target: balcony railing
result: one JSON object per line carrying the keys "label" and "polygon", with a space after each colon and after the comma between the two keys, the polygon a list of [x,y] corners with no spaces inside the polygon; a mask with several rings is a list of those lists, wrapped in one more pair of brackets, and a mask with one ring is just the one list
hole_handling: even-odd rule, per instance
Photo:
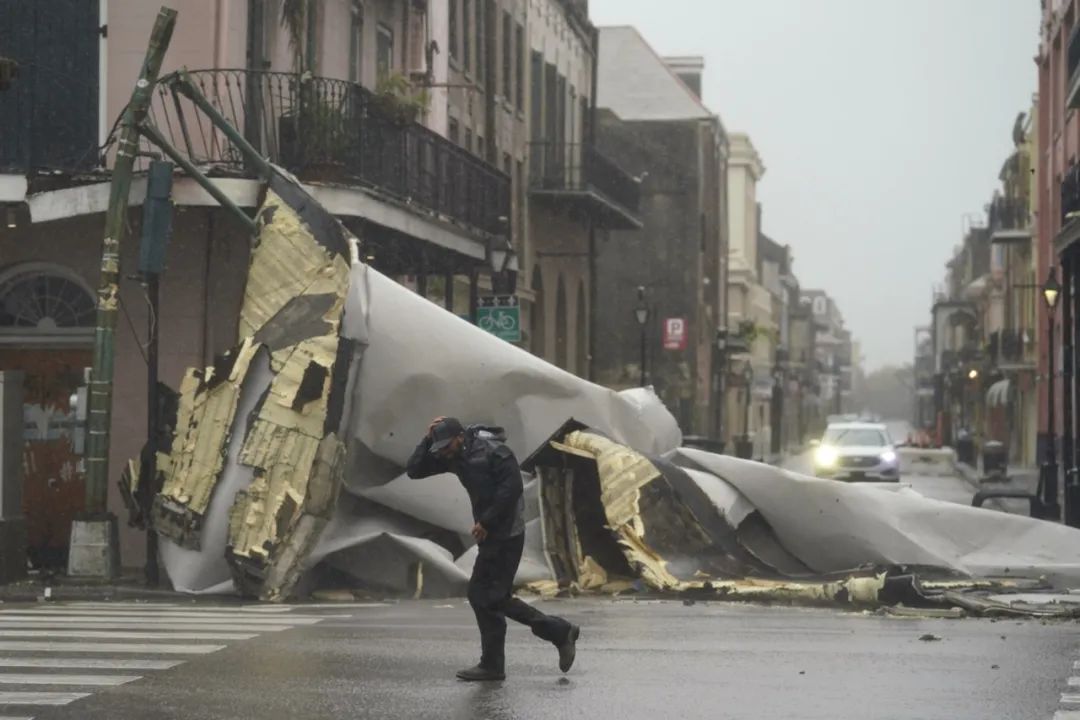
{"label": "balcony railing", "polygon": [[636,217],[640,202],[639,182],[615,163],[602,155],[591,144],[546,142],[530,142],[530,187],[531,191],[552,195],[593,195],[601,206],[606,205],[610,216],[622,215],[628,227],[624,227],[616,222],[611,226],[624,229],[641,227]]}
{"label": "balcony railing", "polygon": [[1026,238],[1030,239],[1030,216],[1027,202],[1020,198],[996,197],[989,208],[989,223],[992,242],[1005,242]]}
{"label": "balcony railing", "polygon": [[[351,82],[286,73],[239,70],[206,70],[190,72],[193,83],[243,136],[273,162],[305,179],[364,186],[414,209],[492,235],[506,233],[505,218],[510,217],[510,177],[410,118],[409,107]],[[163,88],[152,109],[152,120],[171,142],[198,163],[243,175],[249,174],[241,153],[182,98]]]}
{"label": "balcony railing", "polygon": [[1076,23],[1073,27],[1068,40],[1066,57],[1065,92],[1066,107],[1071,108],[1080,107],[1080,23]]}
{"label": "balcony railing", "polygon": [[1062,175],[1061,193],[1062,225],[1067,224],[1070,219],[1069,214],[1080,212],[1080,164],[1074,164]]}
{"label": "balcony railing", "polygon": [[1005,330],[991,334],[989,345],[990,356],[994,359],[997,365],[1016,365],[1026,363],[1029,359],[1026,351],[1023,331]]}

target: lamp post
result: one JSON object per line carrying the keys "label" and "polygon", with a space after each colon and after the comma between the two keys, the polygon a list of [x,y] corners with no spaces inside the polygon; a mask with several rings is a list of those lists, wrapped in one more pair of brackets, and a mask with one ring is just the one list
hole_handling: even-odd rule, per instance
{"label": "lamp post", "polygon": [[754,377],[753,367],[751,362],[748,358],[743,371],[743,377],[745,392],[744,415],[742,443],[743,447],[750,451],[745,456],[748,460],[752,455],[752,450],[749,450],[750,439],[749,432],[750,410],[752,395],[751,396]]}
{"label": "lamp post", "polygon": [[786,359],[786,351],[782,348],[777,348],[775,363],[772,370],[772,377],[773,381],[770,412],[771,416],[770,453],[779,454],[783,446],[784,438],[784,395],[785,373],[783,364]]}
{"label": "lamp post", "polygon": [[717,360],[717,391],[718,395],[716,415],[716,431],[717,439],[721,444],[721,448],[724,441],[724,413],[726,401],[726,380],[728,337],[728,331],[725,325],[717,329],[716,338]]}
{"label": "lamp post", "polygon": [[1045,519],[1060,520],[1060,507],[1058,501],[1058,471],[1056,458],[1055,395],[1055,351],[1054,336],[1056,307],[1060,291],[1055,268],[1051,266],[1047,279],[1042,288],[1043,297],[1047,307],[1048,329],[1047,439],[1046,459],[1041,467],[1040,487],[1043,495],[1042,500]]}
{"label": "lamp post", "polygon": [[640,383],[641,387],[645,387],[647,382],[646,361],[646,327],[649,316],[649,309],[645,299],[645,290],[644,286],[639,286],[637,290],[638,296],[638,304],[635,310],[635,316],[640,328]]}
{"label": "lamp post", "polygon": [[842,405],[842,376],[840,360],[838,356],[833,355],[833,372],[835,379],[834,391],[835,415],[841,415],[843,410]]}

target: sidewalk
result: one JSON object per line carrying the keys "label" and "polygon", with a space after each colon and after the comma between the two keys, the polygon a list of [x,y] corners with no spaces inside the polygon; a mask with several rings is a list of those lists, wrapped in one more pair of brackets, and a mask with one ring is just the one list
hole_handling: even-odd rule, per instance
{"label": "sidewalk", "polygon": [[[157,601],[182,599],[189,602],[195,601],[193,596],[162,588],[152,588],[147,586],[141,573],[137,574],[127,573],[110,582],[95,582],[80,578],[71,578],[61,575],[44,576],[33,572],[29,578],[5,585],[0,585],[0,603],[50,601],[89,601],[138,600]],[[220,597],[212,598],[220,603]]]}
{"label": "sidewalk", "polygon": [[[984,481],[982,472],[978,469],[967,464],[958,462],[956,466],[960,476],[977,490],[995,490],[1018,491],[1033,493],[1037,491],[1039,476],[1039,469],[1034,467],[1008,466],[1006,479],[1002,481]],[[1030,504],[1027,500],[1017,499],[993,499],[986,506],[996,507],[1004,511],[1027,516],[1030,510]]]}

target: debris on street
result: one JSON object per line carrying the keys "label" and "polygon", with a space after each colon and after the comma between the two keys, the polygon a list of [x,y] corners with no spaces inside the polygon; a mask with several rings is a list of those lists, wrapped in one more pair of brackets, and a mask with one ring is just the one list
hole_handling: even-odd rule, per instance
{"label": "debris on street", "polygon": [[1080,584],[1080,560],[1062,551],[1080,540],[1074,528],[927,499],[908,489],[833,482],[685,447],[674,418],[648,389],[615,392],[566,373],[442,310],[361,262],[363,244],[311,198],[294,178],[276,169],[260,209],[236,347],[208,368],[189,370],[180,389],[173,442],[157,459],[162,484],[147,517],[163,538],[162,555],[175,588],[192,593],[234,592],[268,601],[330,588],[413,597],[447,597],[463,594],[475,556],[468,503],[452,475],[410,481],[404,474],[405,461],[429,418],[447,412],[504,428],[526,474],[526,546],[517,584],[544,597],[586,593],[676,593],[688,600],[736,600],[894,609],[893,614],[1072,617],[1080,605],[1008,597]]}

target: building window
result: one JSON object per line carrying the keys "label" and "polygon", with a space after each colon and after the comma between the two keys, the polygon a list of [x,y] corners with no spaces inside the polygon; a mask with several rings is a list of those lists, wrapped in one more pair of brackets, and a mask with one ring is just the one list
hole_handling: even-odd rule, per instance
{"label": "building window", "polygon": [[503,95],[508,102],[512,101],[513,95],[512,91],[513,71],[513,51],[512,44],[513,40],[512,29],[513,25],[511,16],[508,12],[504,12],[502,34],[503,56],[502,61]]}
{"label": "building window", "polygon": [[449,56],[451,60],[457,60],[459,54],[458,49],[459,34],[458,29],[458,4],[457,0],[449,0],[449,16],[448,20],[449,46]]}
{"label": "building window", "polygon": [[307,12],[305,58],[306,68],[312,72],[317,72],[318,68],[318,39],[319,7],[317,3],[309,3],[307,7]]}
{"label": "building window", "polygon": [[567,107],[569,128],[567,141],[572,144],[579,142],[580,138],[578,131],[576,112],[577,99],[576,90],[572,85],[569,89],[569,98]]}
{"label": "building window", "polygon": [[541,53],[533,51],[531,61],[531,72],[530,83],[531,91],[530,126],[532,130],[531,140],[538,141],[544,139],[543,124],[543,95],[544,65]]}
{"label": "building window", "polygon": [[479,81],[483,81],[486,73],[485,60],[486,62],[486,38],[484,12],[484,0],[475,0],[475,22],[476,54],[476,75]]}
{"label": "building window", "polygon": [[464,70],[467,72],[471,71],[472,65],[472,34],[470,31],[470,27],[472,16],[471,0],[462,0],[462,54]]}
{"label": "building window", "polygon": [[515,55],[516,62],[515,73],[515,98],[517,110],[524,112],[524,76],[525,56],[524,29],[521,24],[517,24],[515,33],[517,53]]}
{"label": "building window", "polygon": [[363,44],[364,12],[363,4],[358,0],[353,0],[351,4],[349,81],[360,83],[363,79],[362,68]]}
{"label": "building window", "polygon": [[383,79],[389,76],[393,70],[394,38],[393,30],[385,24],[380,23],[377,28],[376,66],[379,78]]}
{"label": "building window", "polygon": [[460,133],[459,124],[457,120],[451,117],[448,122],[448,139],[456,145],[460,144]]}
{"label": "building window", "polygon": [[61,275],[38,270],[29,270],[14,275],[0,283],[0,329],[31,329],[53,331],[59,328],[94,328],[96,313],[95,298],[80,285]]}
{"label": "building window", "polygon": [[465,142],[464,146],[467,151],[473,152],[473,134],[471,129],[466,128],[465,133]]}
{"label": "building window", "polygon": [[476,155],[482,158],[485,156],[484,138],[478,133],[476,136]]}
{"label": "building window", "polygon": [[581,133],[582,143],[587,138],[591,137],[590,119],[591,115],[590,111],[589,100],[586,96],[582,96],[579,101],[580,119],[582,134]]}
{"label": "building window", "polygon": [[513,189],[515,198],[516,231],[513,240],[519,256],[524,254],[525,216],[525,199],[526,195],[525,180],[525,168],[523,159],[516,161]]}

